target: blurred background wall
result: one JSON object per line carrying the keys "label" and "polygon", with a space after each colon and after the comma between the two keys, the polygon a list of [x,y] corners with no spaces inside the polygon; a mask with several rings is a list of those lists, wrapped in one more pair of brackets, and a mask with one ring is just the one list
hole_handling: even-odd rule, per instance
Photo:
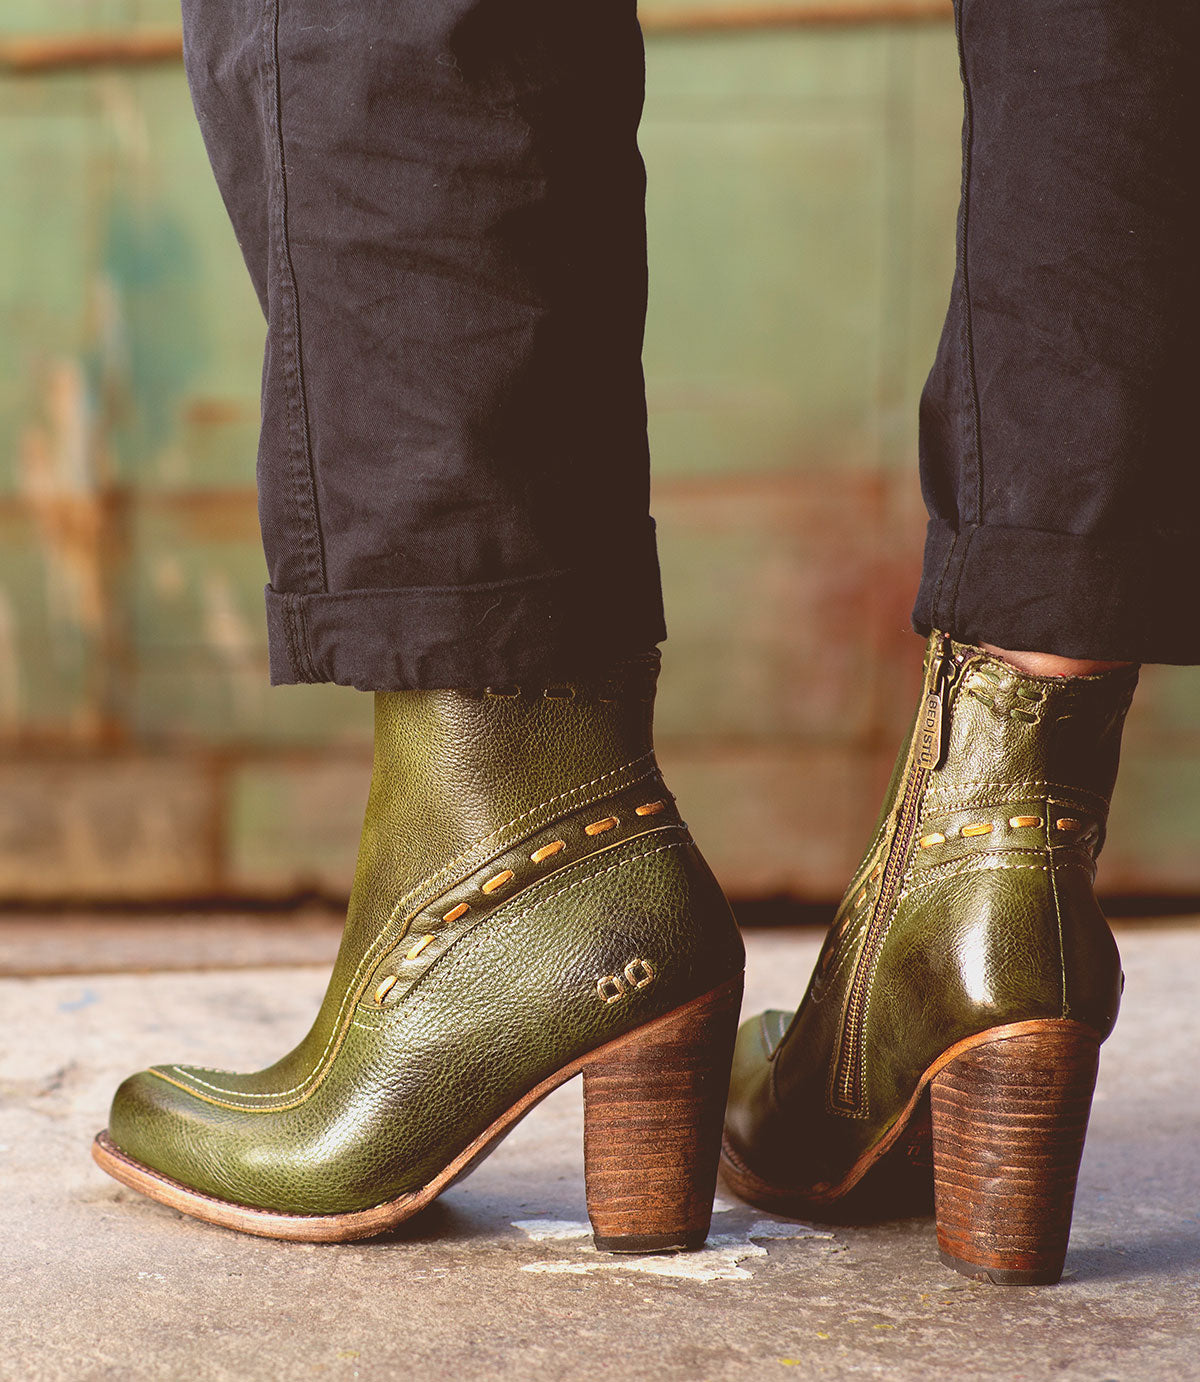
{"label": "blurred background wall", "polygon": [[[336,898],[348,889],[369,766],[370,697],[335,687],[268,688],[253,481],[262,321],[205,160],[175,49],[176,0],[4,0],[0,39],[0,901],[288,898],[312,889]],[[837,897],[869,829],[919,679],[920,643],[907,631],[924,526],[915,470],[917,402],[948,298],[959,178],[960,91],[949,7],[923,0],[778,0],[772,12],[737,0],[644,0],[650,85],[642,141],[650,176],[651,305],[646,358],[656,468],[655,493],[670,623],[661,701],[660,750],[684,809],[729,891],[741,899]],[[1151,669],[1133,717],[1103,879],[1110,893],[1200,894],[1199,677],[1188,669]]]}

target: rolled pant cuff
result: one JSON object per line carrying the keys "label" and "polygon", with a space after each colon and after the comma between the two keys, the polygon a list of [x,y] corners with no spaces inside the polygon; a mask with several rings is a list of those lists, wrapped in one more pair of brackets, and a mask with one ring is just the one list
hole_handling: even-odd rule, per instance
{"label": "rolled pant cuff", "polygon": [[1039,651],[1079,659],[1190,664],[1200,661],[1200,617],[1179,592],[1189,589],[1197,557],[1195,540],[1172,532],[1128,542],[1015,527],[972,526],[957,530],[935,518],[928,525],[922,578],[912,622],[920,633],[941,629],[962,641],[1020,651]]}
{"label": "rolled pant cuff", "polygon": [[271,684],[330,682],[372,691],[451,688],[472,689],[577,675],[654,646],[666,637],[657,568],[641,580],[621,581],[594,568],[586,572],[561,571],[514,581],[462,587],[374,589],[307,594],[284,593],[265,587]]}

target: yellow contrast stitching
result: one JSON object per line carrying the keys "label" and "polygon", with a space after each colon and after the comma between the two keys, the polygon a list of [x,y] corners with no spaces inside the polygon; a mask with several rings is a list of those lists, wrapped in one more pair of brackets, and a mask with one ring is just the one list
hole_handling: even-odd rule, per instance
{"label": "yellow contrast stitching", "polygon": [[[641,764],[654,761],[653,751],[546,801],[515,818],[478,842],[406,894],[395,905],[379,934],[364,953],[345,991],[327,1043],[308,1075],[290,1090],[270,1093],[246,1093],[241,1097],[260,1098],[284,1098],[301,1091],[318,1076],[338,1037],[348,1008],[361,997],[359,989],[364,972],[376,963],[378,952],[403,936],[403,928],[396,937],[390,933],[397,916],[407,903],[424,892],[458,865],[491,844],[514,826],[558,803]],[[232,1092],[186,1074],[178,1064],[171,1067],[185,1078],[223,1095]],[[581,809],[608,793],[601,792],[578,804],[574,809]],[[630,788],[653,773],[645,772],[624,785]],[[422,903],[404,921],[409,924],[426,903]]]}
{"label": "yellow contrast stitching", "polygon": [[[836,980],[851,959],[856,956],[861,948],[861,943],[865,936],[865,926],[855,938],[855,943],[849,945],[833,970],[820,984],[821,993],[814,996],[814,1001],[822,1001],[826,994],[832,990]],[[847,938],[844,933],[838,940],[837,945],[842,945]]]}
{"label": "yellow contrast stitching", "polygon": [[1079,800],[1074,800],[1062,794],[1014,792],[1006,797],[988,800],[951,800],[943,799],[931,802],[926,811],[928,818],[965,812],[984,812],[1012,806],[1016,803],[1032,799],[1042,800],[1089,814],[1104,814],[1095,805]]}
{"label": "yellow contrast stitching", "polygon": [[1044,871],[1061,868],[1079,868],[1088,873],[1092,871],[1090,865],[1078,859],[1056,859],[1050,864],[1014,863],[999,862],[1015,854],[1038,854],[1045,858],[1046,851],[1022,850],[993,851],[964,860],[951,861],[934,869],[921,871],[923,876],[912,879],[897,900],[897,905],[907,897],[923,889],[945,882],[948,877],[953,877],[972,872],[986,872],[1010,869],[1040,869]]}
{"label": "yellow contrast stitching", "polygon": [[[969,789],[984,787],[1007,791],[1014,791],[1025,788],[1042,788],[1052,792],[1063,790],[1059,784],[1044,780],[1032,780],[1021,782],[982,779],[963,782],[956,782],[944,787],[931,786],[928,793],[933,796],[956,794]],[[1100,794],[1091,792],[1086,789],[1078,789],[1078,794],[1103,803],[1106,808],[1109,804],[1109,799]]]}
{"label": "yellow contrast stitching", "polygon": [[867,885],[877,877],[882,870],[882,864],[878,860],[868,872],[868,866],[875,854],[876,848],[886,830],[886,823],[877,832],[864,857],[864,861],[857,872],[853,875],[839,902],[836,917],[847,906],[858,888]]}
{"label": "yellow contrast stitching", "polygon": [[[655,761],[652,751],[619,767],[581,784],[542,803],[522,813],[480,840],[414,888],[397,903],[392,916],[411,898],[455,869],[474,854],[497,840],[509,830],[542,811],[643,763]],[[636,778],[627,785],[633,787],[647,773]],[[594,795],[590,800],[594,801],[607,794],[602,792]],[[576,809],[581,809],[591,802],[581,802]]]}
{"label": "yellow contrast stitching", "polygon": [[[304,1088],[303,1084],[290,1091],[275,1093],[262,1093],[222,1089],[190,1076],[178,1065],[169,1067],[183,1076],[183,1080],[176,1080],[158,1070],[150,1072],[208,1103],[244,1112],[267,1114],[286,1111],[303,1103],[315,1090],[310,1089],[290,1104],[261,1108],[250,1107],[231,1101],[237,1099],[283,1098]],[[590,883],[603,875],[664,851],[687,848],[688,841],[677,841],[619,861],[596,873],[591,873],[540,900],[526,911],[519,914],[513,919],[518,922],[525,920],[537,910],[573,889]],[[197,1091],[194,1084],[199,1084],[225,1096],[224,1100],[214,1099]],[[504,914],[504,908],[499,908],[488,920],[494,920]],[[578,861],[577,867],[585,867],[588,862],[587,858]],[[357,1025],[352,1018],[350,1025]]]}
{"label": "yellow contrast stitching", "polygon": [[[291,1089],[283,1089],[269,1095],[246,1093],[246,1099],[285,1099],[290,1095],[294,1095],[318,1077],[325,1060],[337,1039],[348,1008],[358,1001],[360,995],[359,988],[365,972],[375,964],[379,951],[396,942],[404,933],[403,929],[395,936],[390,933],[398,914],[412,899],[429,890],[431,886],[454,868],[481,850],[487,853],[484,847],[496,842],[499,836],[524,821],[551,806],[588,789],[622,773],[628,773],[629,769],[637,767],[641,763],[654,763],[654,752],[649,752],[630,760],[621,766],[572,788],[570,792],[562,792],[538,806],[532,807],[495,831],[479,840],[453,860],[407,892],[391,911],[379,934],[365,950],[343,995],[325,1048],[317,1058],[317,1063],[300,1082]],[[176,1070],[187,1079],[213,1090],[220,1095],[226,1095],[230,1091],[186,1074],[181,1066],[170,1066],[171,1070]],[[574,810],[580,810],[607,795],[607,792],[598,792],[584,802],[579,802]],[[644,778],[651,777],[652,773],[643,773],[634,778],[632,782],[625,782],[626,789],[635,786]],[[405,919],[405,923],[410,923],[427,903],[422,901],[422,907],[415,908]]]}
{"label": "yellow contrast stitching", "polygon": [[936,864],[923,865],[919,871],[914,870],[913,879],[929,879],[932,875],[951,871],[960,866],[964,866],[988,859],[1008,856],[1029,855],[1044,857],[1049,853],[1049,847],[1044,845],[1036,846],[1031,845],[1007,847],[998,843],[989,849],[977,853],[963,854]]}
{"label": "yellow contrast stitching", "polygon": [[398,975],[391,975],[384,978],[377,987],[373,996],[373,1001],[377,1004],[382,1004],[384,999],[398,981]]}

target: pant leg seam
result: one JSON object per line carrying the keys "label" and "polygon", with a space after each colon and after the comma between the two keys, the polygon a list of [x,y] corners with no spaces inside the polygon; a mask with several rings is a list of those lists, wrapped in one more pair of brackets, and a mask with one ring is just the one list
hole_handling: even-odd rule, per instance
{"label": "pant leg seam", "polygon": [[287,175],[281,108],[282,101],[279,56],[280,0],[265,0],[264,40],[267,80],[267,115],[274,156],[273,174],[277,180],[276,264],[290,302],[290,323],[282,331],[284,354],[283,371],[287,389],[289,426],[292,436],[290,455],[294,496],[309,586],[324,591],[327,581],[319,519],[303,363],[299,294],[289,241]]}
{"label": "pant leg seam", "polygon": [[[968,562],[970,546],[978,525],[971,525],[966,531],[962,549],[962,553],[955,576],[953,590],[950,597],[950,616],[945,630],[953,635],[957,635],[958,609],[958,600],[961,583]],[[954,549],[958,550],[959,538],[964,535],[960,533],[955,536]]]}
{"label": "pant leg seam", "polygon": [[942,617],[940,604],[943,585],[957,549],[960,534],[956,531],[953,536],[948,552],[943,562],[941,571],[936,585],[931,607],[934,626],[938,628],[942,627]]}
{"label": "pant leg seam", "polygon": [[[983,523],[983,456],[981,410],[978,392],[975,356],[970,271],[971,182],[973,169],[974,107],[963,32],[967,0],[958,0],[956,26],[964,100],[963,172],[961,203],[961,244],[959,265],[963,306],[961,333],[962,345],[963,387],[971,412],[971,453],[974,463],[975,492],[973,498],[973,515],[966,522]],[[960,528],[965,516],[959,508]]]}
{"label": "pant leg seam", "polygon": [[303,678],[303,672],[297,648],[294,613],[296,603],[295,596],[285,595],[283,602],[284,625],[287,650],[291,674],[299,678]]}
{"label": "pant leg seam", "polygon": [[296,603],[300,650],[303,658],[302,668],[306,681],[317,682],[321,679],[318,673],[312,651],[309,629],[309,623],[306,612],[307,606],[304,600],[298,599]]}

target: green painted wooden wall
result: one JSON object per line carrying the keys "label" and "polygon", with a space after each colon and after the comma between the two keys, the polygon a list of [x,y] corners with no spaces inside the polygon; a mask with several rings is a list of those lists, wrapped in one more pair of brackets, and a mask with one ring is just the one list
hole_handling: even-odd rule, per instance
{"label": "green painted wooden wall", "polygon": [[[643,147],[649,169],[652,290],[646,357],[656,470],[655,497],[670,618],[660,713],[661,754],[690,820],[731,893],[834,897],[862,842],[914,691],[921,649],[907,628],[924,525],[915,473],[915,408],[948,296],[957,195],[960,104],[952,27],[942,21],[650,34]],[[262,322],[202,151],[178,64],[0,75],[0,888],[0,898],[273,895],[347,888],[365,792],[370,700],[348,689],[268,688],[253,477]],[[1151,669],[1135,712],[1104,877],[1113,891],[1199,892],[1200,679],[1189,669]],[[171,0],[5,0],[0,38],[177,24]]]}

